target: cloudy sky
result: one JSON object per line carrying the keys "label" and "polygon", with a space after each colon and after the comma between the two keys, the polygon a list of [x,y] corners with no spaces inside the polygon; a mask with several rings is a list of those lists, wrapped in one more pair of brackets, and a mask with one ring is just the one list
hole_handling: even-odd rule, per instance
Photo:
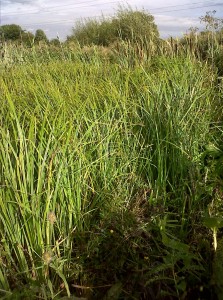
{"label": "cloudy sky", "polygon": [[119,4],[126,6],[128,4],[133,8],[141,9],[143,8],[150,12],[155,17],[155,21],[158,26],[160,33],[162,37],[175,36],[179,36],[186,32],[192,26],[202,28],[199,17],[205,15],[207,11],[211,11],[216,10],[216,17],[223,17],[223,0],[157,0],[155,1],[149,0],[65,0],[0,0],[0,24],[18,24],[24,29],[33,32],[39,28],[43,29],[49,38],[54,38],[58,36],[63,40],[67,35],[71,34],[71,30],[75,22],[83,18],[87,18],[100,17],[102,14],[106,16],[112,16],[117,8]]}

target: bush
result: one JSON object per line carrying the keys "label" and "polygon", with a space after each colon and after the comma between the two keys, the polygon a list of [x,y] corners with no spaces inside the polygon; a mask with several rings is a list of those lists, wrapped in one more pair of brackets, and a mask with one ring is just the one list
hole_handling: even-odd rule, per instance
{"label": "bush", "polygon": [[139,11],[133,11],[130,7],[126,8],[120,7],[117,11],[116,15],[112,18],[106,18],[102,16],[100,20],[92,19],[86,19],[78,22],[73,29],[73,34],[68,38],[77,40],[81,45],[87,45],[94,44],[98,45],[107,46],[112,43],[118,40],[129,40],[135,43],[139,43],[150,41],[157,41],[159,34],[156,24],[154,22],[154,17],[145,10]]}
{"label": "bush", "polygon": [[22,28],[19,25],[13,24],[9,25],[4,25],[0,26],[0,36],[2,37],[6,40],[10,40],[14,41],[20,39],[21,35],[22,31],[23,32]]}

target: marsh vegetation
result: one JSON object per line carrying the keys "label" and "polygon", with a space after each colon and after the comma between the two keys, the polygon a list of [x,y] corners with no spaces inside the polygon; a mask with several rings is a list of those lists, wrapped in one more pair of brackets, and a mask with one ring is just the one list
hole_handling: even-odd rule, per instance
{"label": "marsh vegetation", "polygon": [[[223,274],[223,240],[221,228],[223,224],[223,172],[222,81],[222,45],[216,32],[212,41],[203,35],[196,41],[193,31],[179,42],[175,41],[128,39],[113,41],[108,45],[82,45],[71,39],[65,43],[26,46],[8,42],[4,44],[4,56],[1,61],[0,93],[1,97],[0,118],[0,294],[1,299],[138,299],[222,299],[223,287],[221,279]],[[209,53],[210,47],[203,47],[209,42],[213,47]]]}

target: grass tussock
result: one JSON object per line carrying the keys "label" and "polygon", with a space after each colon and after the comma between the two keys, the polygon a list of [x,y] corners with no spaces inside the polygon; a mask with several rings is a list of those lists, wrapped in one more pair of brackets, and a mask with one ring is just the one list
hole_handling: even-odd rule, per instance
{"label": "grass tussock", "polygon": [[[221,168],[222,158],[221,95],[217,85],[217,75],[211,66],[186,55],[160,56],[142,60],[137,51],[124,45],[118,57],[102,47],[76,50],[64,49],[48,52],[48,48],[35,50],[26,54],[18,49],[2,64],[0,83],[1,102],[0,113],[0,207],[0,299],[88,299],[211,299],[223,292],[218,275],[213,275],[213,270],[217,270],[216,261],[223,263],[220,255],[213,257],[212,239],[214,232],[220,234],[221,227],[212,222],[214,218],[221,218],[222,181]],[[16,61],[17,53],[23,58]]]}

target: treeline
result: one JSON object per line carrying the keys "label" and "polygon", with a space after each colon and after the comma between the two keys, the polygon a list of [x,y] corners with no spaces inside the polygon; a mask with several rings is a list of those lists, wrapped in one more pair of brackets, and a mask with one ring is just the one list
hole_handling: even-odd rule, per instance
{"label": "treeline", "polygon": [[35,44],[39,44],[41,42],[47,43],[56,44],[56,45],[60,43],[58,39],[54,39],[50,40],[47,37],[46,33],[41,29],[37,29],[34,34],[31,32],[25,30],[20,26],[16,24],[7,24],[9,25],[4,25],[0,26],[0,41],[4,41],[6,42],[8,41],[13,42],[17,44],[22,44],[26,46],[31,46]]}
{"label": "treeline", "polygon": [[11,41],[25,45],[32,46],[36,44],[43,43],[56,46],[64,45],[73,43],[83,47],[90,47],[93,45],[110,49],[115,46],[117,50],[123,42],[132,46],[139,55],[145,55],[150,56],[159,52],[161,47],[165,56],[165,48],[168,43],[168,49],[177,54],[188,52],[188,51],[200,59],[209,60],[218,67],[220,75],[223,75],[223,19],[215,17],[216,11],[207,12],[205,16],[200,17],[200,21],[205,25],[205,30],[201,31],[197,28],[192,27],[185,33],[183,37],[177,39],[171,38],[164,41],[160,37],[158,29],[153,16],[145,10],[134,10],[130,7],[119,7],[113,17],[106,17],[102,16],[98,19],[84,19],[76,23],[72,30],[72,34],[62,43],[57,39],[49,40],[43,30],[39,29],[33,34],[23,29],[18,25],[13,24],[0,26],[0,39],[4,41]]}
{"label": "treeline", "polygon": [[[160,37],[157,25],[155,23],[154,18],[150,13],[145,10],[134,10],[130,7],[119,7],[113,17],[104,17],[103,15],[98,19],[87,18],[77,22],[73,28],[71,36],[67,36],[65,43],[70,42],[76,42],[82,46],[88,46],[95,45],[107,47],[116,42],[125,41],[142,44],[150,42],[159,45],[163,41]],[[210,42],[213,47],[213,42],[223,45],[223,19],[215,17],[216,10],[212,12],[207,12],[206,15],[201,17],[200,20],[206,27],[206,31],[201,31],[197,28],[191,27],[183,37],[178,39],[168,39],[172,42],[173,40],[183,45],[188,45],[192,47],[199,42],[204,50],[210,47]],[[14,24],[0,26],[0,40],[19,42],[26,44],[31,44],[42,42],[57,44],[61,42],[57,39],[49,40],[45,32],[41,29],[36,30],[35,34],[25,30],[21,26]]]}

